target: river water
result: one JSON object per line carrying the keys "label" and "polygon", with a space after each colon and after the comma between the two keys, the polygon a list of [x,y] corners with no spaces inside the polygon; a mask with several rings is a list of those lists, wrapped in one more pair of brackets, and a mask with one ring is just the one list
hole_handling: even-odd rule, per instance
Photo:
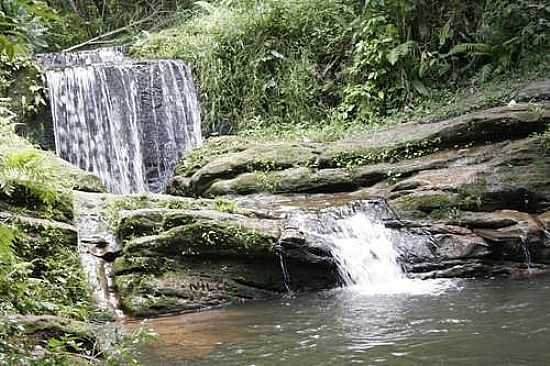
{"label": "river water", "polygon": [[366,294],[353,289],[342,289],[269,302],[235,306],[220,310],[158,319],[145,324],[159,333],[159,338],[144,348],[142,358],[144,365],[295,365],[299,366],[318,365],[550,365],[550,277],[519,281],[505,280],[466,280],[454,283],[444,291],[434,294]]}

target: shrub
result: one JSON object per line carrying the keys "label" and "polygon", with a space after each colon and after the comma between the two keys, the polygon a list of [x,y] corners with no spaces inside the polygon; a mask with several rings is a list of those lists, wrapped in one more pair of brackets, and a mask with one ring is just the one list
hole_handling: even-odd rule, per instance
{"label": "shrub", "polygon": [[479,80],[486,80],[494,75],[511,69],[534,52],[542,56],[549,43],[548,6],[536,0],[463,1],[451,0],[318,0],[304,1],[247,0],[210,3],[199,1],[195,10],[180,19],[179,25],[160,33],[147,36],[133,51],[136,55],[185,59],[194,67],[199,84],[205,124],[210,131],[225,133],[265,129],[283,130],[288,126],[371,124],[381,116],[395,113],[429,95],[431,89],[453,87],[480,73]]}

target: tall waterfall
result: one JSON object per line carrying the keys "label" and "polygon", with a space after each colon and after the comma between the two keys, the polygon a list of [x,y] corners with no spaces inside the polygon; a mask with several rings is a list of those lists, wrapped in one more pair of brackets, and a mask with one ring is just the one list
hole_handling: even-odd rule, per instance
{"label": "tall waterfall", "polygon": [[111,192],[121,194],[147,191],[160,192],[164,190],[178,160],[185,152],[201,143],[200,111],[190,69],[185,63],[175,60],[137,61],[126,58],[123,48],[110,48],[69,54],[54,54],[42,55],[37,58],[45,68],[54,125],[57,154],[68,161],[99,176]]}
{"label": "tall waterfall", "polygon": [[329,250],[336,263],[343,286],[368,294],[429,293],[442,289],[441,284],[445,281],[425,281],[408,278],[400,263],[400,254],[397,248],[399,236],[383,225],[383,218],[391,218],[393,214],[382,202],[365,201],[338,208],[327,209],[318,213],[300,214],[292,219],[309,240],[316,242]]}

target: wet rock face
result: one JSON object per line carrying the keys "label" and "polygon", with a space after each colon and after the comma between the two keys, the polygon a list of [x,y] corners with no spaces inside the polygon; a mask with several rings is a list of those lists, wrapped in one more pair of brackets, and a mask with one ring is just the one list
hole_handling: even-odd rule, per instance
{"label": "wet rock face", "polygon": [[[173,209],[160,200],[154,203],[144,199],[139,207],[127,201],[127,208],[120,211],[113,225],[121,247],[114,257],[105,259],[111,263],[113,280],[120,298],[120,307],[131,316],[144,317],[167,313],[203,310],[231,303],[267,299],[281,296],[287,292],[287,286],[294,291],[312,291],[337,287],[341,282],[331,251],[331,243],[322,235],[311,235],[311,230],[321,233],[334,214],[347,218],[359,212],[386,226],[389,236],[401,255],[401,260],[409,275],[422,278],[518,275],[527,271],[525,263],[526,248],[534,259],[544,256],[545,240],[540,218],[533,218],[530,214],[504,210],[493,212],[464,212],[460,218],[436,221],[423,220],[415,221],[401,219],[386,200],[360,200],[352,194],[338,195],[324,195],[244,197],[234,202],[232,210],[221,210],[215,200],[189,200]],[[286,284],[281,261],[282,257],[288,276]],[[544,265],[532,264],[531,269],[545,269]]]}
{"label": "wet rock face", "polygon": [[[243,208],[229,203],[221,206],[220,201],[177,199],[159,195],[154,201],[151,197],[119,197],[110,196],[112,209],[104,209],[105,220],[110,221],[120,249],[112,249],[114,256],[103,258],[111,269],[112,282],[116,287],[121,309],[131,316],[142,317],[174,312],[196,311],[231,303],[266,299],[284,295],[287,291],[287,285],[297,291],[326,289],[336,286],[338,281],[332,260],[326,251],[320,250],[305,242],[299,234],[293,237],[286,228],[285,214]],[[290,281],[286,286],[281,266],[281,255],[287,268]]]}
{"label": "wet rock face", "polygon": [[[427,170],[440,169],[496,169],[497,179],[511,179],[508,170],[501,168],[510,165],[516,168],[515,174],[527,166],[533,167],[533,156],[543,157],[536,172],[541,172],[542,166],[548,164],[548,156],[532,145],[540,145],[537,139],[526,140],[528,136],[543,131],[550,122],[550,104],[542,102],[535,107],[531,104],[517,104],[513,106],[497,108],[435,123],[417,124],[404,124],[364,136],[329,144],[277,144],[251,145],[241,150],[205,159],[185,172],[186,176],[177,177],[170,189],[173,193],[184,192],[189,195],[202,196],[216,196],[228,194],[247,194],[263,192],[280,193],[311,193],[344,192],[372,186],[384,181],[399,180]],[[510,140],[519,142],[510,146]]]}

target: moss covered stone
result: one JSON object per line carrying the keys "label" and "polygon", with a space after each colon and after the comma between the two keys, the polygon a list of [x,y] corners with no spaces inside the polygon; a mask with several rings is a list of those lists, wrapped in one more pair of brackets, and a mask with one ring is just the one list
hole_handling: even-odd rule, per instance
{"label": "moss covered stone", "polygon": [[289,169],[277,172],[258,172],[242,174],[233,179],[218,181],[212,184],[210,188],[203,194],[206,196],[216,196],[232,194],[239,194],[239,195],[264,192],[277,193],[320,192],[327,192],[353,190],[356,186],[354,173],[344,169],[324,169],[320,170],[313,168],[302,167]]}
{"label": "moss covered stone", "polygon": [[161,255],[187,256],[202,255],[219,255],[224,254],[245,255],[257,252],[271,252],[277,238],[263,232],[221,221],[205,220],[197,219],[190,223],[172,228],[160,234],[142,237],[131,240],[124,245],[124,252],[148,256]]}
{"label": "moss covered stone", "polygon": [[[386,178],[396,178],[388,174],[403,167],[405,175],[414,173],[414,169],[407,170],[404,163],[425,158],[424,166],[417,169],[433,169],[429,166],[435,163],[432,158],[442,152],[455,152],[454,156],[448,156],[445,163],[448,167],[452,161],[461,158],[457,151],[491,143],[495,146],[508,139],[523,139],[534,133],[542,132],[550,121],[550,106],[542,102],[535,111],[529,104],[520,104],[473,113],[435,123],[407,123],[328,144],[252,144],[244,147],[241,140],[237,152],[222,154],[204,155],[200,167],[186,173],[190,177],[183,180],[175,177],[171,192],[176,194],[212,196],[230,194],[247,194],[261,192],[281,193],[290,192],[311,192],[348,191],[376,183],[380,178],[361,173],[375,165],[386,170]],[[465,161],[462,165],[472,164]]]}

